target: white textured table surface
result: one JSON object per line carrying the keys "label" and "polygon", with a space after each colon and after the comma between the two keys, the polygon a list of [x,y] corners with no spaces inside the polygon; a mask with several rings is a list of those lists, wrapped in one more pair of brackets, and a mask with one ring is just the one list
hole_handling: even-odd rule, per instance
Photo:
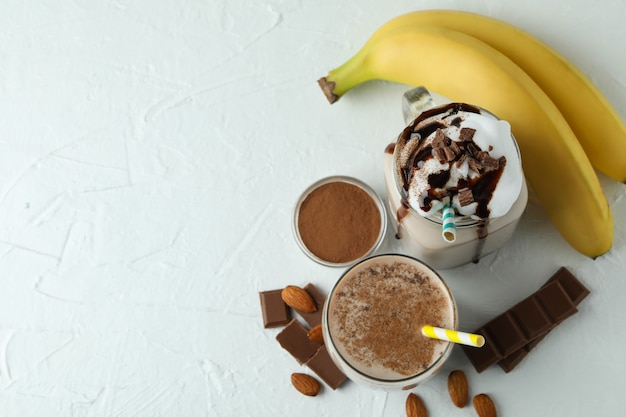
{"label": "white textured table surface", "polygon": [[[315,81],[353,54],[378,25],[390,18],[412,10],[438,7],[474,11],[500,18],[528,30],[573,60],[604,92],[622,116],[626,118],[626,56],[623,52],[625,3],[578,1],[373,1],[333,2],[213,0],[209,1],[10,1],[4,1],[0,18],[0,415],[13,417],[268,416],[403,416],[406,393],[376,392],[350,383],[312,399],[299,395],[290,384],[289,374],[303,369],[275,342],[276,329],[263,330],[257,291],[310,282],[327,291],[342,271],[315,264],[301,253],[291,235],[291,211],[298,194],[313,181],[331,174],[351,175],[366,181],[384,196],[381,160],[384,148],[403,128],[399,99],[406,87],[375,81],[353,91],[330,107]],[[496,367],[478,375],[458,348],[442,373],[415,391],[423,397],[432,417],[474,415],[473,409],[456,410],[447,397],[446,374],[456,368],[468,373],[471,393],[490,393],[502,416],[607,416],[623,414],[626,330],[626,186],[600,178],[614,212],[616,237],[611,252],[594,261],[576,253],[563,242],[533,198],[510,245],[478,263],[442,272],[458,300],[462,328],[481,324],[531,293],[561,265],[568,266],[592,291],[576,315],[557,328],[513,373],[506,374]],[[390,233],[381,251],[400,251]]]}

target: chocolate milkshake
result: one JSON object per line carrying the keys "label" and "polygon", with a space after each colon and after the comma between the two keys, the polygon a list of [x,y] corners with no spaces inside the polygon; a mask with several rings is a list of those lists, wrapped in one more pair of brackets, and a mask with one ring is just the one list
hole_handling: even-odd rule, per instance
{"label": "chocolate milkshake", "polygon": [[415,259],[400,255],[382,255],[367,259],[354,266],[339,280],[329,297],[324,315],[325,340],[333,358],[350,379],[373,386],[391,389],[402,388],[422,382],[435,374],[452,350],[451,343],[427,338],[421,334],[421,328],[426,325],[448,328],[456,328],[456,309],[453,298],[446,285],[434,271]]}
{"label": "chocolate milkshake", "polygon": [[[389,146],[385,153],[385,177],[390,205],[397,219],[397,238],[413,241],[416,256],[436,268],[448,268],[472,261],[477,263],[481,257],[501,247],[512,235],[527,202],[527,190],[518,149],[508,123],[481,108],[463,103],[450,103],[421,112],[402,132],[395,143]],[[442,240],[443,208],[453,215],[455,230],[454,239]]]}

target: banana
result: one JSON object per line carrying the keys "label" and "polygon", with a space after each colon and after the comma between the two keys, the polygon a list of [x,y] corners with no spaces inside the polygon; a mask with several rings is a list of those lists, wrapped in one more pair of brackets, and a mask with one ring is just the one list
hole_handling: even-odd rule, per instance
{"label": "banana", "polygon": [[626,126],[615,110],[600,91],[596,87],[574,64],[539,40],[523,30],[502,21],[473,13],[449,10],[426,10],[409,13],[390,20],[382,26],[371,36],[366,45],[372,44],[387,33],[403,26],[439,26],[468,34],[488,44],[510,58],[540,86],[560,110],[574,132],[594,167],[607,176],[621,182],[626,182]]}
{"label": "banana", "polygon": [[444,28],[407,26],[395,29],[358,51],[353,57],[318,81],[331,103],[359,84],[376,78],[411,85],[423,85],[455,101],[471,103],[483,107],[509,122],[520,147],[525,175],[554,225],[569,244],[581,253],[595,258],[611,249],[613,238],[613,218],[606,199],[593,168],[569,126],[555,105],[528,75],[504,55],[486,44],[468,35]]}

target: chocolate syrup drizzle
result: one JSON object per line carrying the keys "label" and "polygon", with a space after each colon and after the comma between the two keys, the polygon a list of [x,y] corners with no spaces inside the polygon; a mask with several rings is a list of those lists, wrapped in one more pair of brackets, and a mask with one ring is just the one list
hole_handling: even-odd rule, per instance
{"label": "chocolate syrup drizzle", "polygon": [[[432,145],[421,146],[422,142],[439,129],[443,129],[448,126],[437,119],[419,128],[416,127],[423,121],[440,113],[448,113],[443,119],[456,116],[448,125],[460,126],[462,118],[457,115],[460,111],[480,114],[480,108],[462,103],[450,103],[448,105],[425,111],[403,130],[398,139],[397,145],[401,150],[409,140],[419,137],[419,145],[415,147],[416,151],[411,155],[406,165],[398,167],[402,185],[400,192],[401,196],[401,205],[396,214],[398,225],[396,238],[402,238],[400,225],[402,221],[409,213],[408,192],[414,170],[428,160],[434,158]],[[458,187],[442,190],[450,177],[450,170],[444,170],[438,173],[429,175],[428,180],[430,187],[428,193],[421,198],[420,207],[423,211],[429,212],[433,200],[440,200],[446,197],[452,198],[461,190],[468,188],[472,191],[473,199],[477,204],[475,215],[479,218],[477,225],[477,248],[472,260],[474,264],[478,262],[483,250],[488,231],[490,211],[488,206],[504,169],[503,163],[497,169],[487,170],[474,178],[459,181]],[[467,144],[459,143],[462,153],[471,154],[473,149],[482,150],[472,141]],[[449,162],[450,165],[457,163],[455,159]]]}

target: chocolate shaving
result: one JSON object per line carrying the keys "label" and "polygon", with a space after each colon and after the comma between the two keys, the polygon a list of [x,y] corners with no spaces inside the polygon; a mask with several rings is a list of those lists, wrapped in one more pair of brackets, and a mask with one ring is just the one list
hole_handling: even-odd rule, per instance
{"label": "chocolate shaving", "polygon": [[463,207],[472,204],[474,201],[473,195],[472,191],[468,188],[461,189],[458,194],[459,204]]}

